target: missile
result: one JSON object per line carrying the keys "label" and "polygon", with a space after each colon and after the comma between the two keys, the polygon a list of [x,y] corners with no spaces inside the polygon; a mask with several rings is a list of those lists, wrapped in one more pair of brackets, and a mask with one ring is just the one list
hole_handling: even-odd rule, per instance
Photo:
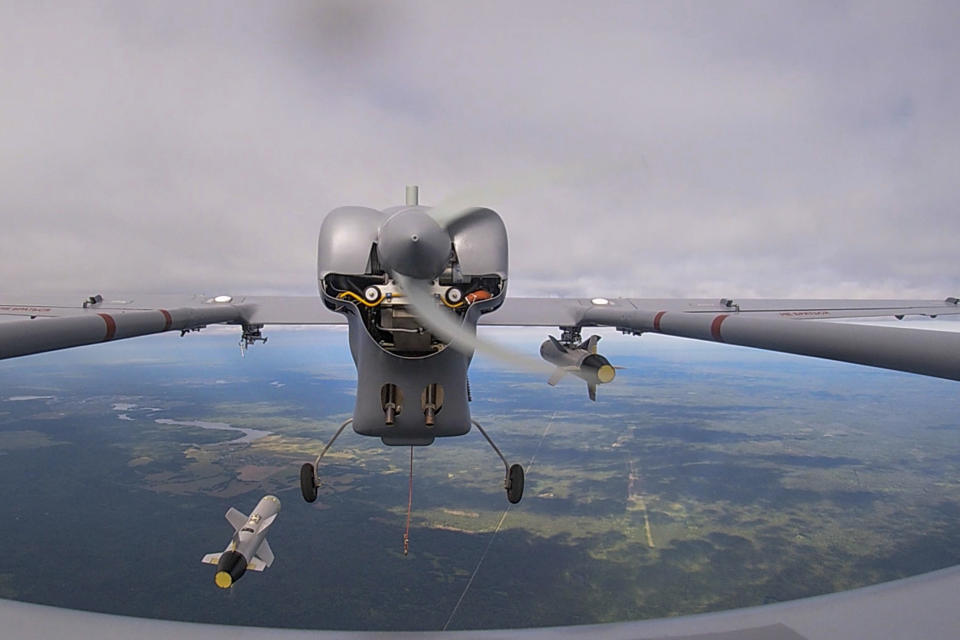
{"label": "missile", "polygon": [[201,562],[218,565],[215,580],[217,586],[226,589],[231,587],[248,569],[262,571],[273,564],[274,555],[266,539],[267,530],[274,523],[281,507],[279,499],[272,495],[267,495],[261,499],[249,517],[232,507],[226,512],[225,516],[235,530],[230,542],[223,552],[206,554]]}
{"label": "missile", "polygon": [[616,370],[605,357],[597,353],[597,343],[601,336],[594,335],[582,343],[565,345],[552,336],[548,336],[548,340],[541,345],[540,352],[542,358],[548,362],[558,367],[548,381],[551,386],[556,385],[568,372],[586,381],[590,399],[595,401],[597,385],[611,382],[615,378]]}

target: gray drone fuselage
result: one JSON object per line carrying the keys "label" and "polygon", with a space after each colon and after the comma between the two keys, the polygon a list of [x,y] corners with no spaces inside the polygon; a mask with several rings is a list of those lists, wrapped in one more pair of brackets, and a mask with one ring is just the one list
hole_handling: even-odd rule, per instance
{"label": "gray drone fuselage", "polygon": [[437,306],[464,329],[474,334],[479,316],[499,308],[505,296],[508,264],[506,230],[498,213],[481,207],[460,213],[456,221],[441,230],[429,215],[429,208],[414,204],[381,210],[364,207],[342,207],[329,212],[320,229],[318,245],[318,287],[327,307],[346,316],[349,329],[349,342],[358,377],[352,429],[359,434],[378,437],[387,445],[430,445],[436,437],[464,435],[471,427],[467,374],[473,351],[462,347],[454,348],[423,323],[406,299],[396,280],[396,271],[416,279],[433,293]]}

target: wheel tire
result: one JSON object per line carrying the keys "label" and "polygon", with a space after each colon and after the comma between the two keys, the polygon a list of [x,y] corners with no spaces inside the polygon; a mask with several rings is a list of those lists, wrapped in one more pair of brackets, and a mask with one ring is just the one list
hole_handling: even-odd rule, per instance
{"label": "wheel tire", "polygon": [[314,466],[310,463],[305,463],[301,466],[300,473],[300,487],[304,500],[309,503],[313,503],[317,497],[317,487],[315,483],[315,477]]}
{"label": "wheel tire", "polygon": [[509,486],[506,491],[509,502],[513,504],[519,503],[522,498],[524,486],[524,471],[521,465],[515,464],[510,467],[508,476],[509,480]]}

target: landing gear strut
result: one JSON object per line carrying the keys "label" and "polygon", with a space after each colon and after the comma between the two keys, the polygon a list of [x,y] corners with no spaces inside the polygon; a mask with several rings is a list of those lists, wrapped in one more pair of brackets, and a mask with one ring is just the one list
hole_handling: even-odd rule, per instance
{"label": "landing gear strut", "polygon": [[506,459],[501,452],[478,422],[471,420],[472,424],[477,428],[503,462],[506,470],[505,476],[504,487],[506,491],[508,500],[512,505],[520,502],[522,498],[524,486],[524,470],[520,464],[509,465]]}
{"label": "landing gear strut", "polygon": [[300,473],[300,485],[302,496],[306,502],[311,503],[315,501],[317,497],[317,490],[320,484],[318,475],[316,470],[319,466],[321,459],[339,436],[348,425],[352,423],[352,418],[343,422],[334,435],[327,443],[313,464],[309,463],[305,463],[301,466]]}

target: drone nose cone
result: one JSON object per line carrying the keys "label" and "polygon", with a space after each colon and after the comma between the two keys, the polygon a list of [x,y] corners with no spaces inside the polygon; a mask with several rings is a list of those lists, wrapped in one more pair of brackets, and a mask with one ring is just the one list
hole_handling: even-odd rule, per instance
{"label": "drone nose cone", "polygon": [[417,279],[433,279],[442,271],[450,257],[451,249],[451,237],[430,215],[420,209],[411,208],[400,211],[389,218],[380,228],[377,246],[381,264],[389,270]]}

